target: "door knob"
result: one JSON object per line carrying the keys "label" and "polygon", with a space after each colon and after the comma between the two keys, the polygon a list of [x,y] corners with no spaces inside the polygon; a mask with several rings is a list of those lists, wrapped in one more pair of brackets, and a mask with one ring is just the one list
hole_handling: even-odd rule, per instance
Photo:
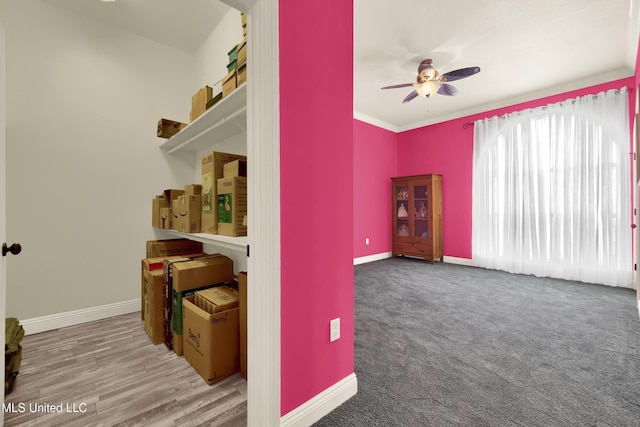
{"label": "door knob", "polygon": [[6,256],[8,252],[14,255],[18,255],[21,251],[21,245],[17,243],[13,243],[12,245],[8,247],[6,243],[2,243],[2,256]]}

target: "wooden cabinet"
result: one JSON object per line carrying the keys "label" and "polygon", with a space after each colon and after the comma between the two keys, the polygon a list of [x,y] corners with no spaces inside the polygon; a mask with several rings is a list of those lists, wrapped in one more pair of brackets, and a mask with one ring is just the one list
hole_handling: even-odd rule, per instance
{"label": "wooden cabinet", "polygon": [[435,259],[443,260],[442,201],[442,175],[431,174],[392,178],[392,255],[395,257],[399,255],[423,258],[434,263]]}

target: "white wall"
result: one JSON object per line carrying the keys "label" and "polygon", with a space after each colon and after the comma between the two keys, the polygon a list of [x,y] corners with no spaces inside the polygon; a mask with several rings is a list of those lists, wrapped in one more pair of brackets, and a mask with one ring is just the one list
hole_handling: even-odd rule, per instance
{"label": "white wall", "polygon": [[194,166],[177,157],[168,156],[156,147],[161,141],[155,135],[157,122],[161,117],[188,122],[191,96],[199,85],[193,56],[117,29],[94,22],[38,1],[0,1],[0,20],[5,27],[7,56],[7,240],[22,243],[23,253],[9,260],[7,275],[7,315],[28,319],[140,298],[140,260],[145,254],[145,241],[155,237],[150,221],[151,198],[165,188],[180,188],[193,178]]}

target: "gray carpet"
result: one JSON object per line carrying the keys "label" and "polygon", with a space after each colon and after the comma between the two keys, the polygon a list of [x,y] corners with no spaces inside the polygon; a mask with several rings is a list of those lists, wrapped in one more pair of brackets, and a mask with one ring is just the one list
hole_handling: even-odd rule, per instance
{"label": "gray carpet", "polygon": [[430,264],[419,260],[396,258],[355,266],[355,370],[358,380],[358,394],[318,422],[317,426],[640,426],[640,322],[633,290],[528,276],[442,263]]}

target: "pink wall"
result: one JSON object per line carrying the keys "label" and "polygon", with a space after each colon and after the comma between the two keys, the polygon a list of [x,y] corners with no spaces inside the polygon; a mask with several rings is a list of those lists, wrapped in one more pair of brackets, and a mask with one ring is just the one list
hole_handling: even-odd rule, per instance
{"label": "pink wall", "polygon": [[[286,414],[354,372],[353,303],[353,235],[353,70],[353,1],[332,0],[316,3],[294,0],[279,0],[280,121],[281,201],[281,415]],[[329,343],[329,321],[341,317],[341,339]]]}
{"label": "pink wall", "polygon": [[[354,228],[353,257],[360,257],[388,252],[391,250],[391,187],[390,177],[397,175],[397,134],[354,119],[353,124],[354,154]],[[365,242],[365,238],[369,238],[369,246]]]}
{"label": "pink wall", "polygon": [[629,98],[630,118],[633,119],[635,112],[635,91],[634,77],[623,79],[510,106],[405,132],[398,134],[398,175],[408,175],[430,173],[438,173],[443,175],[443,213],[444,255],[471,259],[472,160],[473,142],[473,125],[464,130],[463,124],[481,119],[562,101],[568,99],[626,86],[630,91]]}

